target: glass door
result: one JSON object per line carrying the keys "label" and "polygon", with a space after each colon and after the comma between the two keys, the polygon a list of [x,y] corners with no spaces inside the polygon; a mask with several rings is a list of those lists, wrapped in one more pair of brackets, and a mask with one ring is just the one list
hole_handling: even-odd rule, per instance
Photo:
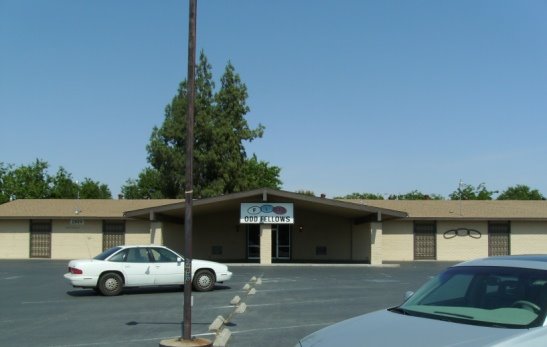
{"label": "glass door", "polygon": [[[291,257],[291,225],[285,224],[278,224],[276,225],[272,225],[272,235],[271,233],[272,241],[272,259],[281,260],[289,260]],[[247,259],[260,259],[260,224],[248,224],[246,228],[247,236]]]}
{"label": "glass door", "polygon": [[272,225],[272,259],[290,260],[291,255],[291,225],[287,224],[278,224],[276,225]]}
{"label": "glass door", "polygon": [[260,224],[247,224],[247,259],[260,259]]}

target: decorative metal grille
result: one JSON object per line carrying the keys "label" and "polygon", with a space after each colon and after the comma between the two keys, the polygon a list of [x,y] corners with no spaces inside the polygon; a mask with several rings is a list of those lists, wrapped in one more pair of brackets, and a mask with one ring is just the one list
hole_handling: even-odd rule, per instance
{"label": "decorative metal grille", "polygon": [[510,254],[510,226],[509,222],[504,222],[502,223],[489,223],[488,237],[489,251],[489,256],[501,256]]}
{"label": "decorative metal grille", "polygon": [[30,228],[30,258],[51,258],[51,221],[31,221]]}
{"label": "decorative metal grille", "polygon": [[436,226],[434,222],[430,223],[414,223],[414,260],[425,260],[436,259]]}
{"label": "decorative metal grille", "polygon": [[125,244],[125,221],[103,221],[103,250],[105,250],[117,246]]}

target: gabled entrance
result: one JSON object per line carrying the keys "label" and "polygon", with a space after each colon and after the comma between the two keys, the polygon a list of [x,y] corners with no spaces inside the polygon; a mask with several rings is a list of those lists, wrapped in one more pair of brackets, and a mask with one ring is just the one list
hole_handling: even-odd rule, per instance
{"label": "gabled entrance", "polygon": [[[350,261],[382,263],[382,222],[408,216],[403,212],[371,206],[360,203],[342,201],[265,188],[197,200],[193,202],[195,245],[194,256],[222,261],[227,260],[248,260],[257,261],[267,266],[273,262],[307,262],[311,261],[326,262]],[[186,212],[183,200],[175,203],[126,212],[124,217],[150,220],[151,239],[178,250],[183,241],[179,230]],[[240,220],[234,224],[238,215]]]}

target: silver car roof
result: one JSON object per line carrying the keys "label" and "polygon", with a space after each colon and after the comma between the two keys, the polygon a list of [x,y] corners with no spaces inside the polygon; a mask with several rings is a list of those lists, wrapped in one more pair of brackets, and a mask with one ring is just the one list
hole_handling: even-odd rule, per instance
{"label": "silver car roof", "polygon": [[500,256],[477,259],[468,261],[455,265],[455,267],[462,266],[487,266],[504,267],[527,268],[532,269],[547,270],[547,255],[513,255],[511,256]]}

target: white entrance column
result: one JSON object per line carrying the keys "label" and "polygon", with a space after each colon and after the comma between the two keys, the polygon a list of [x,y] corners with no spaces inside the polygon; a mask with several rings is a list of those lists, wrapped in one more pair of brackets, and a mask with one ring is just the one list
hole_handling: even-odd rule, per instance
{"label": "white entrance column", "polygon": [[161,222],[155,221],[151,221],[150,224],[150,243],[153,244],[159,245],[163,245],[163,223]]}
{"label": "white entrance column", "polygon": [[260,224],[260,265],[270,265],[272,262],[272,228],[271,224]]}
{"label": "white entrance column", "polygon": [[371,248],[370,261],[371,265],[381,265],[383,257],[382,250],[383,227],[381,222],[371,222],[370,225]]}

